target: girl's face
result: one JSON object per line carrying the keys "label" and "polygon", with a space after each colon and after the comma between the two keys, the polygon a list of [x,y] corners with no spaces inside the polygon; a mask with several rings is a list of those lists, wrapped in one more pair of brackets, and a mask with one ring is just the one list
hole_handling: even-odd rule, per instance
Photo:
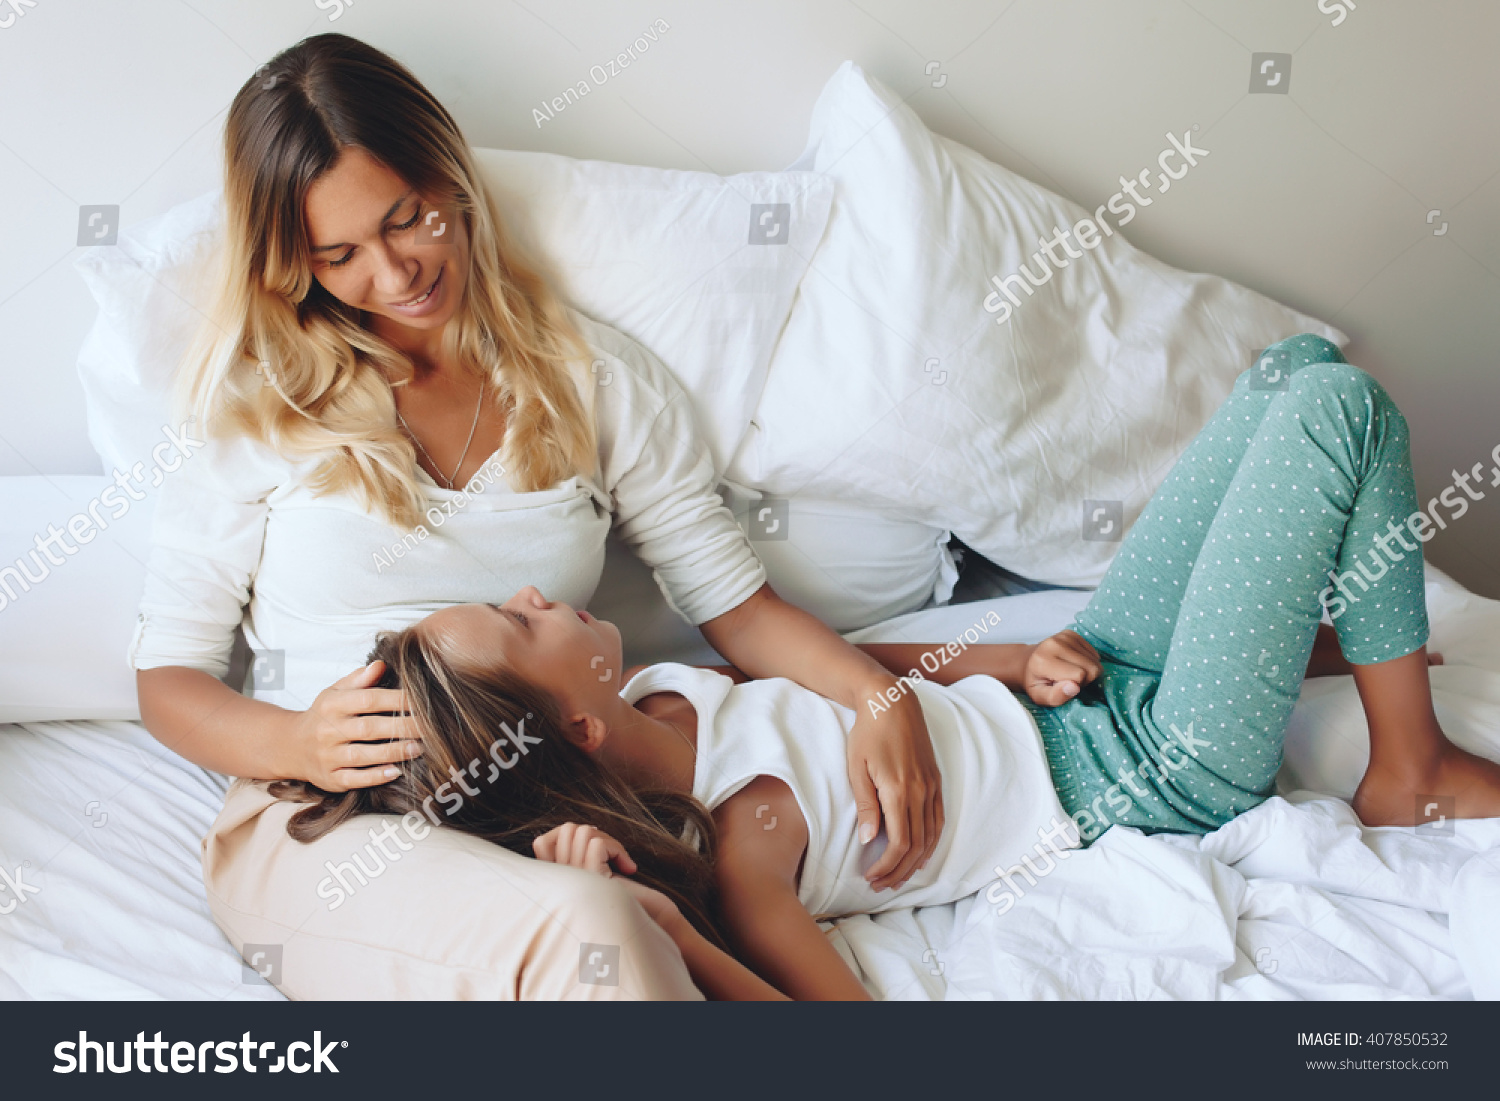
{"label": "girl's face", "polygon": [[564,715],[603,713],[619,692],[623,667],[621,635],[615,626],[560,602],[547,601],[537,589],[528,585],[503,604],[467,604],[446,608],[425,618],[424,629],[444,639],[457,662],[485,669],[505,667],[555,698]]}
{"label": "girl's face", "polygon": [[468,239],[463,219],[450,208],[435,206],[364,149],[347,147],[334,165],[309,187],[304,206],[304,221],[312,253],[313,273],[325,290],[345,304],[376,316],[374,331],[400,345],[403,332],[410,336],[438,331],[454,316],[462,299],[468,264]]}

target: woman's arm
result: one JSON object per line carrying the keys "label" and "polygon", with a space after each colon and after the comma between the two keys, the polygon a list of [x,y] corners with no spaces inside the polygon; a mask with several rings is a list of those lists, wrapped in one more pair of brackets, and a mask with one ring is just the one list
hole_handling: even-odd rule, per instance
{"label": "woman's arm", "polygon": [[272,494],[288,475],[285,463],[263,444],[242,436],[198,441],[203,450],[165,480],[157,505],[152,548],[141,604],[141,624],[131,649],[141,715],[147,730],[165,746],[198,765],[234,776],[262,779],[302,779],[334,792],[386,782],[385,767],[411,755],[402,742],[371,744],[395,736],[395,721],[387,717],[355,715],[348,704],[370,703],[369,710],[404,711],[404,695],[391,691],[369,692],[383,667],[361,670],[321,693],[307,712],[293,711],[246,697],[217,679],[229,663],[234,628],[240,623],[261,562]]}
{"label": "woman's arm", "polygon": [[[927,680],[946,685],[976,674],[991,675],[1015,692],[1028,691],[1025,675],[1027,664],[1040,644],[998,644],[967,646],[956,656],[947,654],[947,662],[931,673],[921,662],[923,654],[941,655],[944,645],[897,643],[893,644],[863,644],[858,647],[899,677],[916,668]],[[1309,678],[1350,674],[1352,668],[1342,652],[1335,628],[1327,624],[1319,624],[1305,676]],[[1430,664],[1443,665],[1442,654],[1429,654]]]}
{"label": "woman's arm", "polygon": [[[1034,703],[1049,707],[1059,706],[1076,696],[1082,687],[1102,675],[1102,662],[1095,648],[1073,630],[1064,630],[1036,644],[994,644],[963,647],[915,644],[872,644],[866,648],[889,668],[907,671],[918,667],[928,679],[946,685],[976,674],[992,676],[1014,692],[1026,694]],[[928,675],[929,666],[920,664],[925,653],[942,654],[936,672]]]}
{"label": "woman's arm", "polygon": [[305,713],[244,697],[207,672],[183,666],[164,666],[137,671],[137,688],[143,723],[156,740],[199,766],[230,775],[259,779],[305,779],[330,792],[382,784],[396,776],[392,765],[420,754],[420,741],[402,741],[402,718],[373,712],[405,710],[405,697],[399,690],[372,688],[384,669],[378,661],[352,673],[322,692]]}
{"label": "woman's arm", "polygon": [[[965,646],[955,656],[941,644],[892,643],[888,644],[861,644],[858,648],[868,654],[896,676],[907,676],[913,668],[925,679],[941,685],[950,685],[971,675],[988,675],[1000,681],[1013,691],[1025,691],[1023,675],[1027,661],[1036,648],[1036,644],[993,644]],[[923,655],[931,655],[929,662],[936,661],[939,667],[933,672],[921,663]]]}
{"label": "woman's arm", "polygon": [[914,696],[904,694],[881,710],[866,705],[896,685],[895,677],[874,658],[856,649],[815,617],[783,601],[765,584],[736,608],[700,625],[705,638],[732,664],[752,678],[784,677],[856,711],[856,721],[849,737],[849,777],[856,796],[861,843],[868,843],[878,832],[883,810],[888,842],[885,852],[865,875],[876,891],[901,884],[927,862],[936,846],[944,821],[940,776],[922,711]]}
{"label": "woman's arm", "polygon": [[165,666],[136,671],[137,690],[143,724],[159,742],[198,766],[232,776],[266,779],[298,779],[283,764],[290,756],[293,713],[274,705],[243,696],[206,671],[183,666]]}
{"label": "woman's arm", "polygon": [[863,703],[896,683],[889,673],[810,615],[781,601],[764,581],[765,574],[745,534],[719,496],[713,460],[698,431],[686,393],[655,356],[617,332],[582,319],[581,332],[617,371],[612,386],[592,386],[599,436],[601,485],[613,498],[617,533],[654,571],[680,611],[700,625],[706,638],[727,660],[753,678],[784,676],[860,712],[849,738],[849,776],[858,801],[861,840],[868,842],[878,833],[883,809],[887,830],[887,848],[868,874],[877,890],[902,882],[932,855],[943,825],[941,780],[920,707],[910,697],[875,717]]}

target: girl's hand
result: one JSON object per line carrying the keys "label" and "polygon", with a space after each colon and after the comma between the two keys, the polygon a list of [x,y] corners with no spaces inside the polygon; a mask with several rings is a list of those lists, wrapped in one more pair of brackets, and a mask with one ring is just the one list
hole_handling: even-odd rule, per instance
{"label": "girl's hand", "polygon": [[620,842],[593,826],[565,822],[533,840],[533,850],[537,859],[578,868],[608,878],[614,878],[615,867],[625,875],[633,874],[638,867]]}
{"label": "girl's hand", "polygon": [[1083,685],[1097,679],[1102,673],[1101,660],[1096,650],[1075,631],[1065,630],[1037,644],[1026,661],[1023,674],[1023,685],[1031,700],[1043,706],[1056,707],[1075,697]]}
{"label": "girl's hand", "polygon": [[536,838],[533,843],[533,851],[539,860],[571,866],[608,878],[615,878],[616,867],[622,874],[619,881],[653,921],[674,937],[686,923],[675,903],[660,892],[628,878],[639,869],[623,846],[611,836],[592,826],[573,823],[565,823]]}
{"label": "girl's hand", "polygon": [[338,792],[381,785],[400,775],[395,764],[422,755],[422,744],[412,736],[403,690],[374,688],[384,671],[384,663],[378,661],[352,673],[320,692],[309,709],[297,714],[293,736],[298,756],[289,769],[291,778],[308,781],[325,791]]}
{"label": "girl's hand", "polygon": [[866,707],[860,707],[848,740],[849,777],[856,798],[861,844],[875,839],[883,814],[888,838],[885,850],[864,876],[875,891],[900,885],[927,863],[936,847],[945,822],[941,778],[924,717],[914,695],[907,695],[877,716]]}

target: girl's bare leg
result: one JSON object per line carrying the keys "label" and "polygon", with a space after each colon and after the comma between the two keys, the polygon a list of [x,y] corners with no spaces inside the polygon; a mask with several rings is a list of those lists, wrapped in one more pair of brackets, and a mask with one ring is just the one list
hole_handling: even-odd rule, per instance
{"label": "girl's bare leg", "polygon": [[1428,654],[1425,646],[1399,659],[1350,667],[1368,720],[1371,760],[1351,805],[1365,825],[1414,825],[1435,817],[1435,813],[1423,810],[1434,800],[1452,797],[1454,806],[1441,812],[1457,818],[1500,817],[1500,765],[1467,752],[1450,743],[1437,721],[1431,692]]}

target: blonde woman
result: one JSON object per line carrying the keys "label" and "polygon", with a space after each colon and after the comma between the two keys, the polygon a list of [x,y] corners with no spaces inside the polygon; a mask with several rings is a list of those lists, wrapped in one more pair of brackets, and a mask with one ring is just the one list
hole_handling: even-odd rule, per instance
{"label": "blonde woman", "polygon": [[[906,695],[879,716],[862,702],[896,684],[889,672],[773,593],[750,546],[715,492],[715,475],[680,388],[655,357],[625,337],[568,309],[512,251],[454,119],[408,71],[382,52],[341,34],[313,36],[279,55],[241,88],[226,119],[224,261],[215,312],[181,374],[181,400],[207,444],[162,492],[149,580],[132,652],[144,725],[164,744],[198,765],[239,778],[205,847],[205,875],[215,915],[232,939],[294,944],[313,929],[323,948],[286,963],[284,988],[304,997],[432,993],[425,988],[382,989],[336,963],[342,945],[396,942],[444,917],[444,884],[422,880],[422,846],[361,879],[382,904],[324,911],[301,880],[348,857],[329,837],[296,854],[285,850],[282,810],[257,781],[298,780],[333,793],[387,784],[422,747],[409,728],[403,692],[375,687],[382,663],[358,668],[373,632],[454,604],[499,600],[528,584],[584,607],[599,580],[606,534],[617,527],[723,657],[752,677],[784,676],[860,712],[847,746],[862,843],[885,831],[887,845],[867,876],[876,890],[902,885],[931,857],[944,824],[941,782],[920,708]],[[519,939],[517,966],[534,970],[506,989],[525,996],[578,994],[566,942],[537,975],[542,929]],[[222,682],[241,621],[282,704],[247,697]],[[572,879],[538,886],[533,869],[506,869],[517,906],[555,915]],[[600,905],[578,917],[595,937],[642,938],[640,915]],[[635,993],[681,994],[683,983],[638,981]],[[636,970],[681,965],[667,949]],[[590,366],[603,359],[613,382],[598,387]]]}

